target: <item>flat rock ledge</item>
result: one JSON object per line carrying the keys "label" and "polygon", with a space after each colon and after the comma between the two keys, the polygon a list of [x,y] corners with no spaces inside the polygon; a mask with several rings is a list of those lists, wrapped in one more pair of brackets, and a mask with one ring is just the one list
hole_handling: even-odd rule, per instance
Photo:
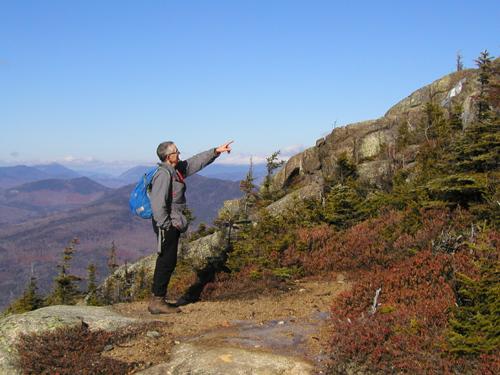
{"label": "flat rock ledge", "polygon": [[265,352],[253,351],[230,347],[204,347],[188,343],[184,343],[175,347],[171,355],[171,360],[166,363],[160,364],[140,372],[137,374],[146,375],[217,375],[223,374],[242,375],[304,375],[313,374],[313,366],[303,360],[298,358],[279,355]]}
{"label": "flat rock ledge", "polygon": [[21,334],[39,333],[53,330],[63,327],[73,327],[85,324],[92,330],[96,330],[101,329],[107,331],[114,331],[118,329],[136,323],[140,322],[136,319],[125,317],[116,313],[105,307],[77,306],[56,305],[38,309],[27,313],[10,315],[0,320],[0,374],[23,374],[17,364],[17,353],[15,347],[16,342]]}

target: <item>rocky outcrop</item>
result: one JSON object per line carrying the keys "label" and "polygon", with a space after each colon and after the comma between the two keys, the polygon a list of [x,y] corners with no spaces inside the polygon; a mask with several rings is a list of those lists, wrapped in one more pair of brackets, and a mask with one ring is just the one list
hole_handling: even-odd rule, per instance
{"label": "rocky outcrop", "polygon": [[23,372],[18,368],[17,361],[17,353],[15,347],[18,340],[21,334],[40,333],[48,331],[52,331],[58,328],[80,326],[85,323],[91,330],[95,330],[99,329],[107,331],[114,331],[120,328],[139,323],[137,319],[130,318],[120,315],[105,307],[77,306],[68,306],[56,305],[21,314],[10,315],[0,320],[0,374],[20,374]]}
{"label": "rocky outcrop", "polygon": [[217,232],[186,244],[182,246],[179,252],[179,256],[190,264],[194,270],[200,270],[205,268],[209,263],[217,262],[220,258],[225,256],[225,252],[227,239],[224,233],[218,230]]}
{"label": "rocky outcrop", "polygon": [[[422,88],[417,90],[399,102],[388,110],[384,117],[396,117],[402,114],[408,115],[417,114],[421,111],[427,102],[432,101],[448,109],[452,103],[452,99],[456,98],[462,103],[467,100],[473,100],[473,95],[478,91],[477,74],[477,70],[469,69],[447,75]],[[470,108],[463,108],[467,115],[464,119],[465,126],[471,121]]]}
{"label": "rocky outcrop", "polygon": [[279,187],[289,186],[294,185],[299,176],[303,176],[306,174],[313,174],[321,169],[321,165],[319,151],[317,147],[312,147],[290,158],[283,167],[273,178],[272,188],[279,191]]}
{"label": "rocky outcrop", "polygon": [[272,215],[277,215],[284,212],[286,210],[293,207],[295,202],[300,201],[307,199],[321,199],[323,195],[323,188],[322,184],[318,183],[311,183],[290,193],[286,195],[282,198],[266,207],[266,211]]}
{"label": "rocky outcrop", "polygon": [[[98,299],[107,303],[128,302],[136,299],[145,292],[144,289],[152,281],[157,256],[156,252],[131,264],[125,264],[116,269],[114,273],[108,277],[98,286],[96,294]],[[227,239],[226,231],[216,231],[216,232],[191,242],[180,242],[178,250],[178,259],[183,260],[190,264],[195,272],[204,269],[211,264],[217,266],[224,264],[226,255]],[[86,300],[88,301],[91,296],[87,295]]]}
{"label": "rocky outcrop", "polygon": [[[445,110],[449,110],[454,103],[462,104],[462,121],[464,128],[474,120],[474,110],[475,96],[478,92],[477,75],[477,70],[464,70],[446,76],[416,91],[389,109],[384,116],[379,119],[350,124],[333,130],[329,135],[318,140],[314,146],[290,158],[273,179],[271,189],[277,191],[295,186],[303,186],[322,180],[327,180],[331,181],[335,179],[335,170],[339,156],[345,155],[357,164],[359,174],[361,178],[376,184],[382,174],[387,173],[395,155],[388,151],[394,149],[400,126],[404,123],[410,129],[415,129],[422,119],[426,103],[431,101],[442,106]],[[401,156],[405,165],[411,164],[416,154],[414,146],[410,145],[413,149],[406,155]]]}
{"label": "rocky outcrop", "polygon": [[160,375],[164,374],[181,375],[195,374],[200,375],[217,375],[221,374],[244,375],[250,374],[261,375],[278,375],[282,374],[297,375],[304,375],[313,374],[313,366],[306,362],[296,357],[289,357],[261,351],[253,351],[230,347],[222,347],[200,346],[187,343],[176,347],[172,353],[170,362],[158,365],[138,373],[144,375]]}
{"label": "rocky outcrop", "polygon": [[95,297],[99,303],[110,304],[120,302],[128,302],[140,298],[144,293],[144,288],[152,281],[157,254],[155,253],[142,258],[131,264],[125,264],[119,267],[109,276],[105,278],[97,288],[94,297],[89,294],[85,297],[85,303],[90,303],[91,299]]}

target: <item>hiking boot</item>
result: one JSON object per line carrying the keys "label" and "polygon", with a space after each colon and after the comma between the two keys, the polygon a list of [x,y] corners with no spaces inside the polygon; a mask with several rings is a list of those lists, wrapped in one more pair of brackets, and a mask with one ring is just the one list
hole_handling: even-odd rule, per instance
{"label": "hiking boot", "polygon": [[150,302],[148,306],[148,311],[152,314],[162,314],[177,313],[181,311],[179,308],[169,305],[164,301],[164,297],[152,296]]}
{"label": "hiking boot", "polygon": [[183,295],[175,302],[174,306],[180,307],[178,306],[184,306],[189,304],[194,303],[199,301],[199,299],[189,295]]}

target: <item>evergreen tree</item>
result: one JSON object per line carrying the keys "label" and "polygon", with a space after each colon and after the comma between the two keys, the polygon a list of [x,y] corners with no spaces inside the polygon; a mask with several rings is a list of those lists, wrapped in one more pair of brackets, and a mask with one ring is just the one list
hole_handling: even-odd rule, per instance
{"label": "evergreen tree", "polygon": [[192,210],[186,207],[183,211],[183,213],[187,221],[188,225],[189,225],[196,220],[196,218],[193,213]]}
{"label": "evergreen tree", "polygon": [[458,72],[463,70],[464,68],[463,61],[463,57],[460,51],[458,51],[456,57],[456,71]]}
{"label": "evergreen tree", "polygon": [[479,69],[479,75],[478,79],[480,86],[480,91],[477,100],[477,120],[482,121],[487,120],[490,114],[489,92],[489,88],[491,77],[493,70],[493,66],[492,62],[493,58],[486,49],[485,51],[481,52],[480,56],[476,59],[476,63]]}
{"label": "evergreen tree", "polygon": [[108,262],[108,268],[110,275],[112,275],[118,267],[116,249],[115,243],[113,240],[112,243],[109,253]]}
{"label": "evergreen tree", "polygon": [[350,161],[346,152],[340,154],[337,159],[335,173],[337,180],[342,184],[346,183],[348,179],[357,179],[357,172],[356,165]]}
{"label": "evergreen tree", "polygon": [[151,282],[148,282],[146,270],[143,264],[137,272],[135,276],[134,284],[133,288],[134,292],[134,300],[138,300],[146,298],[150,295],[151,286]]}
{"label": "evergreen tree", "polygon": [[74,253],[75,247],[78,243],[78,239],[75,238],[71,240],[68,246],[64,249],[61,263],[57,266],[60,270],[58,275],[54,278],[54,287],[52,292],[47,299],[48,304],[52,305],[59,304],[70,305],[76,303],[76,298],[79,294],[78,288],[76,283],[82,280],[79,276],[73,275],[69,272],[71,261]]}
{"label": "evergreen tree", "polygon": [[330,192],[326,195],[325,204],[323,210],[323,216],[326,222],[339,228],[346,228],[356,223],[362,216],[361,199],[353,187],[346,185],[338,184],[332,188]]}
{"label": "evergreen tree", "polygon": [[243,196],[244,201],[243,216],[246,218],[248,215],[248,209],[254,205],[256,198],[254,181],[255,179],[253,173],[253,161],[250,157],[250,162],[249,169],[244,180],[240,181],[240,189],[244,194],[244,198]]}
{"label": "evergreen tree", "polygon": [[500,145],[500,121],[499,117],[481,121],[477,121],[469,126],[466,130],[463,138],[456,144],[453,155],[456,163],[454,169],[458,172],[484,172],[497,170],[499,165]]}
{"label": "evergreen tree", "polygon": [[404,149],[404,148],[412,143],[413,139],[412,135],[409,128],[408,123],[409,122],[405,121],[398,127],[398,134],[396,140],[396,147],[397,151],[400,151]]}
{"label": "evergreen tree", "polygon": [[87,284],[87,305],[95,306],[99,305],[99,302],[97,296],[96,272],[96,268],[94,263],[90,263],[87,269],[88,273]]}
{"label": "evergreen tree", "polygon": [[433,140],[437,140],[441,141],[446,139],[450,132],[449,122],[445,119],[444,113],[441,107],[437,104],[431,101],[426,103],[424,111],[424,117],[420,124],[420,129],[423,134],[424,139],[427,141]]}
{"label": "evergreen tree", "polygon": [[254,190],[257,187],[253,184],[255,179],[253,173],[253,162],[252,158],[250,158],[250,162],[249,169],[244,180],[240,181],[240,189],[245,195],[246,196],[251,195]]}
{"label": "evergreen tree", "polygon": [[458,104],[454,104],[451,109],[449,116],[449,126],[452,131],[461,131],[463,127],[462,122],[462,115],[463,109],[462,105]]}
{"label": "evergreen tree", "polygon": [[276,169],[280,168],[285,162],[284,160],[278,160],[279,155],[281,150],[277,150],[279,151],[273,152],[270,156],[266,158],[266,164],[267,174],[264,180],[263,187],[263,195],[265,199],[270,199],[272,198],[270,190],[271,186],[272,176]]}
{"label": "evergreen tree", "polygon": [[125,262],[124,269],[124,274],[122,282],[122,287],[120,290],[119,300],[123,302],[130,302],[132,299],[133,276],[130,272],[127,264],[129,263]]}
{"label": "evergreen tree", "polygon": [[499,166],[500,144],[500,118],[498,115],[498,109],[495,105],[497,99],[494,94],[496,91],[495,86],[500,79],[500,75],[498,69],[494,69],[488,51],[483,51],[478,59],[480,92],[477,102],[477,120],[466,129],[464,135],[456,144],[452,152],[455,169],[458,172],[485,172],[497,170]]}
{"label": "evergreen tree", "polygon": [[198,226],[198,228],[196,232],[199,237],[200,238],[208,234],[207,227],[207,225],[205,223],[201,222]]}
{"label": "evergreen tree", "polygon": [[119,266],[117,262],[117,249],[114,241],[112,241],[111,247],[109,251],[108,261],[107,263],[109,272],[109,276],[106,280],[103,290],[103,304],[111,304],[115,302],[119,299],[120,290],[119,289],[119,281],[114,274]]}
{"label": "evergreen tree", "polygon": [[459,274],[457,280],[457,293],[458,305],[450,322],[451,327],[448,339],[450,351],[457,354],[472,354],[491,353],[497,351],[500,346],[500,269],[498,261],[490,260],[485,260],[482,266],[481,277],[478,281]]}
{"label": "evergreen tree", "polygon": [[38,290],[36,278],[35,276],[31,276],[30,280],[27,285],[21,297],[14,301],[6,310],[6,314],[16,314],[35,310],[43,306],[43,299],[38,294]]}
{"label": "evergreen tree", "polygon": [[109,305],[113,303],[117,300],[117,292],[118,284],[117,280],[114,275],[110,275],[106,280],[103,289],[103,303],[107,305]]}
{"label": "evergreen tree", "polygon": [[[470,207],[478,216],[488,220],[494,222],[496,206],[487,202],[496,202],[497,188],[493,181],[497,180],[499,163],[500,147],[500,120],[492,93],[496,92],[492,87],[498,80],[498,69],[494,68],[490,60],[489,54],[485,50],[477,60],[480,66],[478,79],[480,86],[480,93],[477,99],[477,113],[476,120],[468,125],[466,129],[456,135],[446,136],[448,130],[438,134],[440,138],[435,143],[441,147],[432,147],[432,143],[421,146],[418,158],[419,166],[418,180],[424,188],[430,199],[429,203],[435,204],[440,202],[452,207],[458,204],[463,207]],[[462,110],[455,107],[450,114],[447,126],[440,129],[455,129],[461,126],[458,113]]]}
{"label": "evergreen tree", "polygon": [[451,130],[450,121],[444,115],[443,109],[432,101],[425,104],[424,115],[418,126],[418,137],[420,141],[419,150],[417,157],[417,174],[415,178],[415,182],[417,186],[421,186],[434,178],[442,177],[443,171],[449,173],[447,161],[443,164],[444,158],[447,154],[446,149],[455,137]]}
{"label": "evergreen tree", "polygon": [[493,62],[491,66],[491,76],[489,77],[488,88],[488,98],[489,104],[494,114],[497,116],[499,115],[500,107],[500,59],[496,58]]}

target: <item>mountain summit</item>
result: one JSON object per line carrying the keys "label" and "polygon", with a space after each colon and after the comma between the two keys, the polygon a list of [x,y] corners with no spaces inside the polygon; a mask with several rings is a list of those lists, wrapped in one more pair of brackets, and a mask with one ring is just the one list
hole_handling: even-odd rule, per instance
{"label": "mountain summit", "polygon": [[[467,128],[475,119],[474,109],[480,89],[478,83],[479,71],[474,69],[468,69],[449,74],[414,92],[389,109],[384,116],[378,119],[349,124],[335,129],[328,135],[318,140],[315,145],[290,158],[273,180],[272,189],[277,191],[295,186],[302,186],[312,183],[324,184],[325,180],[335,179],[335,171],[337,162],[341,156],[345,156],[356,164],[361,178],[373,183],[383,184],[384,176],[389,175],[396,162],[410,168],[418,152],[418,145],[410,142],[402,149],[397,150],[397,142],[403,128],[408,131],[415,131],[425,118],[425,105],[432,102],[447,111],[452,111],[454,105],[462,108],[461,119],[462,127]],[[500,59],[495,59],[494,64],[499,65]]]}

